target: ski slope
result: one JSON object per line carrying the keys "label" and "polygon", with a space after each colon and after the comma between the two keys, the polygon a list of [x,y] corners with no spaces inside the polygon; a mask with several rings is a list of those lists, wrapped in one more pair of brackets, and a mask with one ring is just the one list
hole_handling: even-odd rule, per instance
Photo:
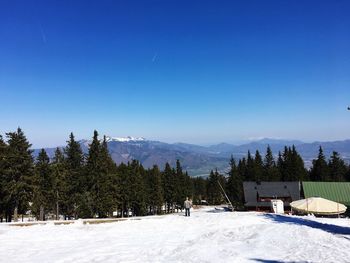
{"label": "ski slope", "polygon": [[0,262],[7,262],[296,262],[350,262],[350,219],[327,219],[308,217],[285,216],[250,212],[225,212],[215,213],[213,208],[207,208],[192,212],[191,217],[185,217],[181,214],[149,217],[143,217],[138,220],[129,220],[118,222],[92,225],[84,224],[79,220],[70,225],[56,225],[52,223],[27,227],[10,226],[9,224],[0,224]]}

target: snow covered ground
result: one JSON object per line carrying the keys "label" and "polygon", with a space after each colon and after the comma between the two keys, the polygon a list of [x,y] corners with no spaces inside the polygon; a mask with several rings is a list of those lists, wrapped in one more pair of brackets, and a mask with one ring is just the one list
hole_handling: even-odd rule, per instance
{"label": "snow covered ground", "polygon": [[85,225],[80,221],[70,225],[55,225],[51,224],[26,227],[18,227],[0,223],[0,262],[7,262],[272,262],[350,262],[350,219],[326,219],[310,217],[302,217],[242,212],[226,212],[214,213],[212,207],[192,212],[191,217],[185,217],[181,214],[150,217],[144,217],[139,220],[130,220],[112,223],[92,225]]}

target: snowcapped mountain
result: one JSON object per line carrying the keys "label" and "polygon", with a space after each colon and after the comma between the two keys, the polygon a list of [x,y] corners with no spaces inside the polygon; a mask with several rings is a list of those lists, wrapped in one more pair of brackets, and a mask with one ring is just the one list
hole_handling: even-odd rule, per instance
{"label": "snowcapped mountain", "polygon": [[109,142],[115,141],[116,142],[128,142],[132,141],[133,142],[142,141],[146,141],[146,139],[142,137],[133,137],[129,136],[125,137],[116,137],[106,136],[106,141]]}

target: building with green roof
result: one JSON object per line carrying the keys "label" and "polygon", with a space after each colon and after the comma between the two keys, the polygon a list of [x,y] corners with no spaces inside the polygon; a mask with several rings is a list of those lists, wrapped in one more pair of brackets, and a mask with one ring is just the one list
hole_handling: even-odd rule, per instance
{"label": "building with green roof", "polygon": [[305,198],[314,197],[320,197],[340,203],[350,207],[350,182],[314,182],[308,181],[306,182],[302,182],[302,188],[303,194]]}

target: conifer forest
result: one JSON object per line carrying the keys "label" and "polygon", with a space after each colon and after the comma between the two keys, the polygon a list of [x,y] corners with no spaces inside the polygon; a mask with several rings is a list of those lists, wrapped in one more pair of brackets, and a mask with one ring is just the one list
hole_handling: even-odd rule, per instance
{"label": "conifer forest", "polygon": [[247,156],[238,160],[231,157],[226,173],[219,173],[214,167],[207,178],[199,177],[191,177],[182,167],[178,159],[174,168],[167,163],[164,168],[155,165],[149,169],[145,169],[137,159],[124,164],[116,165],[109,154],[105,137],[99,138],[98,132],[94,131],[87,155],[83,153],[79,143],[71,132],[64,148],[57,148],[54,156],[51,160],[43,148],[34,160],[30,143],[22,130],[18,128],[15,132],[7,132],[5,138],[0,137],[0,218],[1,222],[10,222],[18,217],[29,214],[41,220],[65,218],[64,219],[90,218],[95,217],[103,218],[115,216],[122,217],[160,214],[173,212],[183,208],[183,203],[187,196],[192,199],[194,204],[199,204],[203,203],[216,205],[226,202],[225,198],[219,185],[223,186],[229,198],[236,209],[243,209],[244,199],[242,181],[350,181],[350,166],[344,162],[337,152],[334,152],[329,160],[324,156],[321,146],[309,170],[305,168],[303,160],[295,147],[285,147],[283,152],[274,157],[269,146],[263,156],[258,150],[253,154],[248,151]]}

